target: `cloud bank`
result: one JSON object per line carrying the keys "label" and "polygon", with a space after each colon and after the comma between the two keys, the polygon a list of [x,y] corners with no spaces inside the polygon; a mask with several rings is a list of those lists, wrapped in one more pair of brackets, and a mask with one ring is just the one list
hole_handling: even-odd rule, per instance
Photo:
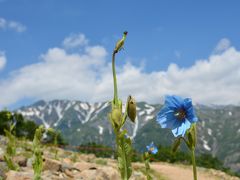
{"label": "cloud bank", "polygon": [[26,31],[27,27],[26,29],[26,26],[25,26],[19,22],[13,21],[9,21],[4,18],[1,18],[0,16],[0,29],[7,30],[13,30],[20,33]]}
{"label": "cloud bank", "polygon": [[[90,45],[87,43],[75,43],[73,36],[70,36],[69,45],[71,48],[71,43],[80,45],[81,50],[76,53],[68,52],[67,48],[54,47],[50,49],[45,53],[40,56],[40,62],[35,64],[27,65],[11,73],[7,79],[0,79],[0,98],[1,106],[6,106],[11,105],[25,98],[52,100],[51,99],[75,99],[91,102],[105,101],[111,99],[113,95],[113,86],[111,66],[111,60],[107,58],[107,52],[104,47],[97,45]],[[146,72],[143,66],[133,66],[130,62],[126,62],[123,66],[117,68],[117,76],[118,80],[119,94],[122,99],[126,99],[130,93],[139,101],[146,101],[152,103],[159,103],[165,94],[175,94],[187,97],[191,97],[195,103],[208,104],[239,104],[240,100],[239,91],[240,93],[240,52],[233,47],[228,46],[220,53],[211,54],[208,59],[197,60],[191,67],[185,68],[180,67],[176,64],[170,64],[167,70],[160,70],[153,72]],[[80,37],[76,36],[77,40]],[[84,35],[84,39],[87,41]]]}

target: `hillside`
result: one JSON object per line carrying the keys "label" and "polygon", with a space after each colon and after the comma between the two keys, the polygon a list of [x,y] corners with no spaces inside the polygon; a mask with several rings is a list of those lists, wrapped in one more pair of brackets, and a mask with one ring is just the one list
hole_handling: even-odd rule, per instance
{"label": "hillside", "polygon": [[[72,145],[77,145],[84,144],[87,142],[95,142],[107,145],[114,146],[114,138],[112,130],[107,118],[107,114],[110,110],[110,106],[107,102],[103,103],[95,103],[93,104],[79,101],[57,100],[47,102],[45,101],[39,101],[29,106],[15,110],[20,113],[25,117],[34,121],[39,124],[43,124],[47,127],[52,127],[61,131],[65,139]],[[210,106],[196,105],[196,109],[199,120],[197,124],[198,138],[197,153],[208,153],[222,160],[225,166],[229,167],[236,172],[240,172],[240,145],[239,141],[240,137],[240,106]],[[153,141],[157,144],[167,145],[171,145],[173,137],[169,130],[163,129],[155,122],[155,117],[162,105],[158,104],[154,105],[143,102],[137,103],[137,118],[135,124],[128,122],[126,127],[129,131],[129,135],[134,141],[134,146],[138,151],[142,151],[149,142]]]}
{"label": "hillside", "polygon": [[[99,158],[95,157],[95,155],[91,154],[82,154],[57,148],[58,152],[58,156],[56,160],[54,157],[55,155],[52,147],[44,145],[43,147],[44,151],[43,155],[44,159],[44,169],[42,175],[42,179],[46,180],[50,179],[59,180],[63,179],[66,180],[110,180],[120,180],[120,175],[117,169],[117,163],[115,159]],[[7,167],[5,162],[3,160],[3,153],[6,147],[6,138],[0,135],[0,176],[7,180],[31,180],[33,177],[32,163],[33,161],[31,148],[33,143],[23,140],[17,140],[17,155],[13,158],[15,163],[18,163],[20,167],[20,171],[7,171]],[[155,180],[175,180],[177,176],[179,180],[192,180],[192,173],[191,166],[182,165],[178,164],[171,164],[158,162],[156,163],[151,163],[151,167],[152,169],[151,174]],[[230,176],[220,171],[212,170],[213,169],[198,168],[198,179],[221,180],[238,180],[239,178]],[[133,173],[130,180],[145,180],[144,169],[144,165],[141,163],[133,163]]]}

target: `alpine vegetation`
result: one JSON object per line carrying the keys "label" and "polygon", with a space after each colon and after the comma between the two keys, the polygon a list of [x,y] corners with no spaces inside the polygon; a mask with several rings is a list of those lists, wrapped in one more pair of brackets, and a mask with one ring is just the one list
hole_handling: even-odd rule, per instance
{"label": "alpine vegetation", "polygon": [[43,167],[43,156],[42,158],[43,153],[41,145],[41,141],[44,131],[45,133],[45,129],[42,124],[38,129],[36,129],[33,141],[33,154],[34,160],[33,164],[34,176],[34,180],[41,180],[41,174]]}
{"label": "alpine vegetation", "polygon": [[133,123],[135,122],[136,114],[136,104],[135,99],[131,96],[128,97],[124,114],[122,114],[122,101],[118,98],[117,81],[115,67],[115,55],[123,48],[126,37],[128,33],[129,32],[125,31],[121,40],[118,41],[113,52],[112,57],[112,70],[113,74],[114,90],[114,97],[112,101],[111,102],[111,112],[108,114],[110,123],[111,123],[113,129],[116,137],[116,141],[118,160],[118,166],[121,176],[122,180],[128,180],[130,177],[132,173],[131,161],[132,151],[132,144],[131,140],[127,135],[127,131],[125,128],[123,131],[123,127],[126,121],[126,120],[128,116]]}
{"label": "alpine vegetation", "polygon": [[[5,133],[7,138],[8,138],[8,141],[6,151],[4,155],[4,159],[7,164],[8,168],[12,170],[18,170],[19,168],[19,166],[18,165],[14,163],[12,158],[16,155],[16,140],[14,134],[13,136],[13,132],[15,125],[14,121],[13,123],[10,124],[10,126],[9,130],[5,129],[4,130]],[[11,113],[8,113],[9,118],[10,120]]]}
{"label": "alpine vegetation", "polygon": [[156,154],[158,151],[157,147],[155,146],[153,142],[149,145],[145,147],[148,149],[146,150],[148,151],[143,154],[143,159],[145,164],[146,176],[147,180],[151,180],[153,179],[150,174],[150,165],[149,165],[151,154]]}
{"label": "alpine vegetation", "polygon": [[[157,121],[161,126],[163,128],[167,128],[171,129],[173,134],[176,138],[173,145],[173,152],[176,152],[182,140],[184,141],[191,153],[193,168],[193,172],[194,180],[197,180],[197,174],[195,158],[196,136],[196,123],[198,119],[195,114],[194,107],[193,109],[192,101],[189,97],[184,99],[181,97],[173,95],[174,96],[166,96],[165,98],[165,102],[164,106],[157,115]],[[184,136],[186,135],[187,137]]]}
{"label": "alpine vegetation", "polygon": [[55,130],[51,128],[46,129],[48,130],[48,134],[49,132],[53,137],[53,144],[54,148],[53,146],[52,150],[54,153],[54,157],[57,161],[58,157],[58,148],[57,150],[58,142],[58,137],[59,133],[57,132],[55,132]]}

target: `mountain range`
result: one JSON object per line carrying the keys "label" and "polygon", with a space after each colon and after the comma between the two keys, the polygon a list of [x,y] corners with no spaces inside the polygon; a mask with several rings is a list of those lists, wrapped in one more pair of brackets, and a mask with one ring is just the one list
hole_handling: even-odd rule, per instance
{"label": "mountain range", "polygon": [[[89,142],[94,142],[104,144],[110,146],[114,146],[114,141],[115,137],[110,124],[107,119],[107,115],[110,111],[110,106],[109,102],[91,103],[78,101],[62,100],[45,101],[41,100],[33,104],[16,109],[15,111],[22,114],[26,118],[32,120],[38,124],[43,124],[46,128],[51,127],[61,131],[64,138],[70,145],[80,145]],[[236,172],[240,172],[240,106],[235,106],[231,105],[227,106],[214,106],[196,105],[195,108],[199,120],[197,123],[197,132],[198,140],[196,149],[198,153],[207,153],[222,160],[225,166],[229,167]],[[132,138],[134,147],[139,151],[145,151],[145,147],[152,141],[156,144],[160,144],[164,146],[169,146],[173,143],[174,138],[170,130],[161,128],[156,122],[155,117],[161,108],[162,104],[149,104],[145,102],[139,102],[137,105],[137,117],[135,123],[128,121],[125,126],[128,131],[128,136]]]}

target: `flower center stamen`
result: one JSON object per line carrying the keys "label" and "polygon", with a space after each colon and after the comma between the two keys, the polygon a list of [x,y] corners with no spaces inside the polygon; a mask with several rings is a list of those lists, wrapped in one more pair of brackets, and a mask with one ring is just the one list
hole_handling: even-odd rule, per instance
{"label": "flower center stamen", "polygon": [[154,147],[150,147],[152,148],[149,149],[151,152],[154,151]]}
{"label": "flower center stamen", "polygon": [[176,116],[178,120],[182,120],[186,117],[186,113],[184,109],[181,109],[177,110],[177,111],[174,115]]}

